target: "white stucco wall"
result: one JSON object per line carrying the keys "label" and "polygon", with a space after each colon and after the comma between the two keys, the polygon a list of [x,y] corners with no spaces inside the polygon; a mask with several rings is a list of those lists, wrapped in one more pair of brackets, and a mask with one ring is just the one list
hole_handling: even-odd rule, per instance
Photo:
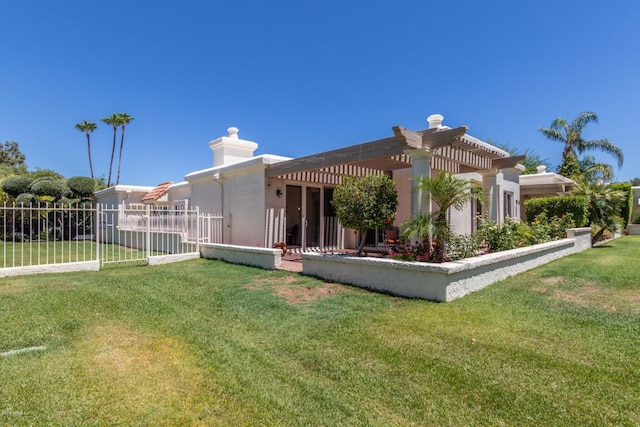
{"label": "white stucco wall", "polygon": [[191,188],[190,193],[190,203],[192,207],[198,206],[201,213],[220,214],[222,213],[222,189],[223,183],[219,180],[214,179],[213,175],[208,175],[190,181]]}
{"label": "white stucco wall", "polygon": [[108,205],[108,206],[121,204],[123,201],[127,203],[142,203],[141,199],[145,194],[154,189],[154,187],[142,186],[118,185],[95,192],[94,195],[96,202]]}
{"label": "white stucco wall", "polygon": [[192,189],[190,183],[186,182],[177,183],[172,185],[169,189],[169,202],[172,204],[178,201],[184,200],[188,200],[189,208],[196,207],[191,205],[190,198],[191,200],[191,191]]}
{"label": "white stucco wall", "polygon": [[440,264],[398,261],[391,259],[303,253],[303,273],[334,282],[352,285],[402,296],[446,302],[456,299],[503,279],[573,253],[585,250],[590,247],[590,228],[567,229],[567,239],[506,251]]}
{"label": "white stucco wall", "polygon": [[282,252],[280,249],[261,248],[219,244],[201,244],[200,249],[201,257],[209,259],[219,259],[231,263],[259,267],[265,269],[275,269],[280,267],[282,262],[281,260]]}
{"label": "white stucco wall", "polygon": [[[286,208],[286,183],[284,180],[276,178],[270,178],[265,181],[266,185],[265,192],[266,208],[282,209]],[[278,190],[282,193],[279,197],[277,194]]]}
{"label": "white stucco wall", "polygon": [[266,184],[264,165],[260,164],[226,176],[223,184],[224,190],[224,216],[226,221],[225,228],[229,238],[224,241],[234,245],[257,247],[264,246],[265,214],[266,206],[265,202]]}

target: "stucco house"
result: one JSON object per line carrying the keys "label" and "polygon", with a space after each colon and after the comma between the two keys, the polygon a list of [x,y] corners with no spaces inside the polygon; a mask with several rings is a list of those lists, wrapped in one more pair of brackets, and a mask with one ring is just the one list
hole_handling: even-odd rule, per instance
{"label": "stucco house", "polygon": [[[230,127],[227,134],[208,143],[213,155],[212,167],[187,173],[181,183],[162,183],[157,187],[119,185],[97,192],[95,197],[99,203],[135,206],[149,204],[180,208],[197,207],[201,213],[218,214],[222,219],[222,234],[218,243],[259,247],[272,247],[275,242],[286,242],[288,246],[305,250],[313,248],[354,248],[357,237],[353,230],[345,230],[337,223],[331,201],[334,189],[346,175],[389,174],[397,184],[399,205],[393,226],[399,226],[415,212],[427,212],[433,208],[422,194],[413,190],[416,178],[427,177],[443,171],[467,178],[484,190],[488,197],[484,205],[470,201],[463,211],[450,211],[450,222],[455,233],[470,233],[475,229],[477,214],[501,222],[506,216],[519,217],[522,197],[519,174],[525,169],[519,164],[525,156],[510,156],[507,152],[467,134],[464,126],[452,128],[443,124],[443,116],[436,114],[428,117],[429,128],[414,132],[399,126],[392,128],[393,134],[385,138],[299,158],[292,158],[269,154],[255,155],[258,143],[240,139],[238,128]],[[369,236],[369,245],[377,245],[382,239],[382,230]]]}

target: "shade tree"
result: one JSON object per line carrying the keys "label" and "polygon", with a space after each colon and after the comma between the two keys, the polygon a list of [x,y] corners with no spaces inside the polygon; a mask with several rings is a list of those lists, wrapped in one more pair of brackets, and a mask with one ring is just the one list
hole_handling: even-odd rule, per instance
{"label": "shade tree", "polygon": [[358,245],[357,255],[361,256],[366,240],[367,231],[378,228],[389,227],[394,221],[397,205],[397,194],[395,182],[386,175],[367,175],[362,177],[348,176],[334,190],[332,204],[335,209],[338,220],[342,226],[360,231],[360,241]]}

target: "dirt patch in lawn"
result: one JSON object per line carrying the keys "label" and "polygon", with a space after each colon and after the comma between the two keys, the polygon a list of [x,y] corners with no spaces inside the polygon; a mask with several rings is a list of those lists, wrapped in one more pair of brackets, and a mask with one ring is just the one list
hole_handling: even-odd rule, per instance
{"label": "dirt patch in lawn", "polygon": [[330,283],[323,283],[319,285],[309,285],[294,276],[286,276],[288,277],[266,279],[262,278],[254,280],[244,287],[251,289],[267,289],[271,290],[279,296],[284,297],[288,304],[295,304],[313,301],[320,299],[329,297],[339,293],[350,292],[354,292],[349,288],[341,285]]}
{"label": "dirt patch in lawn", "polygon": [[78,350],[87,356],[82,359],[87,362],[84,366],[88,381],[86,392],[94,394],[96,407],[125,416],[144,416],[158,407],[177,408],[186,400],[190,399],[201,384],[203,374],[186,348],[170,337],[152,335],[119,322],[110,321],[101,324],[91,329],[79,346]]}
{"label": "dirt patch in lawn", "polygon": [[623,311],[630,312],[639,312],[640,300],[640,292],[632,289],[619,289],[602,287],[598,283],[584,279],[573,279],[569,280],[563,277],[556,276],[542,279],[542,285],[530,288],[534,291],[546,293],[550,293],[554,298],[581,306],[593,308],[613,312]]}

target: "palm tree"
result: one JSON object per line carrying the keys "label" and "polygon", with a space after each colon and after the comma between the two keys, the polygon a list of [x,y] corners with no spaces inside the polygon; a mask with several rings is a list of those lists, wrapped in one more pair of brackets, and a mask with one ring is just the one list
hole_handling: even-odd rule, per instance
{"label": "palm tree", "polygon": [[581,174],[585,181],[590,182],[596,182],[599,180],[609,182],[614,179],[614,174],[611,165],[597,162],[593,156],[587,155],[579,163]]}
{"label": "palm tree", "polygon": [[431,239],[431,236],[435,237],[436,244],[444,247],[447,236],[450,232],[447,215],[450,208],[462,210],[467,202],[472,199],[483,199],[484,195],[482,189],[474,185],[468,180],[457,177],[451,174],[441,172],[435,178],[419,179],[416,191],[421,190],[430,195],[432,201],[438,206],[438,210],[430,214],[420,214],[403,224],[402,233],[406,238],[416,234],[422,236],[425,242]]}
{"label": "palm tree", "polygon": [[589,218],[592,229],[592,245],[596,243],[606,231],[614,232],[619,230],[623,222],[618,213],[618,206],[625,200],[626,196],[625,192],[615,189],[608,185],[601,183],[588,182],[584,180],[579,180],[572,190],[572,194],[586,196],[589,202]]}
{"label": "palm tree", "polygon": [[588,150],[599,150],[609,154],[616,158],[619,167],[622,166],[624,158],[620,148],[605,138],[594,140],[586,140],[580,135],[587,124],[598,121],[597,115],[592,112],[583,112],[576,117],[570,124],[565,119],[559,118],[555,119],[551,124],[550,128],[539,128],[539,131],[543,133],[546,137],[554,141],[558,141],[564,145],[562,157],[564,165],[570,158],[577,159],[577,155],[583,153]]}
{"label": "palm tree", "polygon": [[125,130],[126,125],[135,119],[135,118],[125,113],[118,113],[117,115],[119,119],[119,123],[121,126],[121,140],[119,154],[118,170],[117,172],[116,185],[120,184],[119,183],[121,167],[123,147]]}
{"label": "palm tree", "polygon": [[97,127],[96,123],[85,121],[76,124],[75,127],[78,130],[85,133],[87,138],[88,153],[91,178],[94,179],[94,173],[92,163],[91,149],[90,140],[90,135]]}
{"label": "palm tree", "polygon": [[111,153],[109,171],[107,183],[107,187],[111,187],[111,178],[113,163],[114,153],[115,155],[116,137],[117,129],[120,124],[120,119],[119,114],[115,113],[105,118],[101,119],[101,121],[113,127],[114,132],[113,137],[112,149]]}

